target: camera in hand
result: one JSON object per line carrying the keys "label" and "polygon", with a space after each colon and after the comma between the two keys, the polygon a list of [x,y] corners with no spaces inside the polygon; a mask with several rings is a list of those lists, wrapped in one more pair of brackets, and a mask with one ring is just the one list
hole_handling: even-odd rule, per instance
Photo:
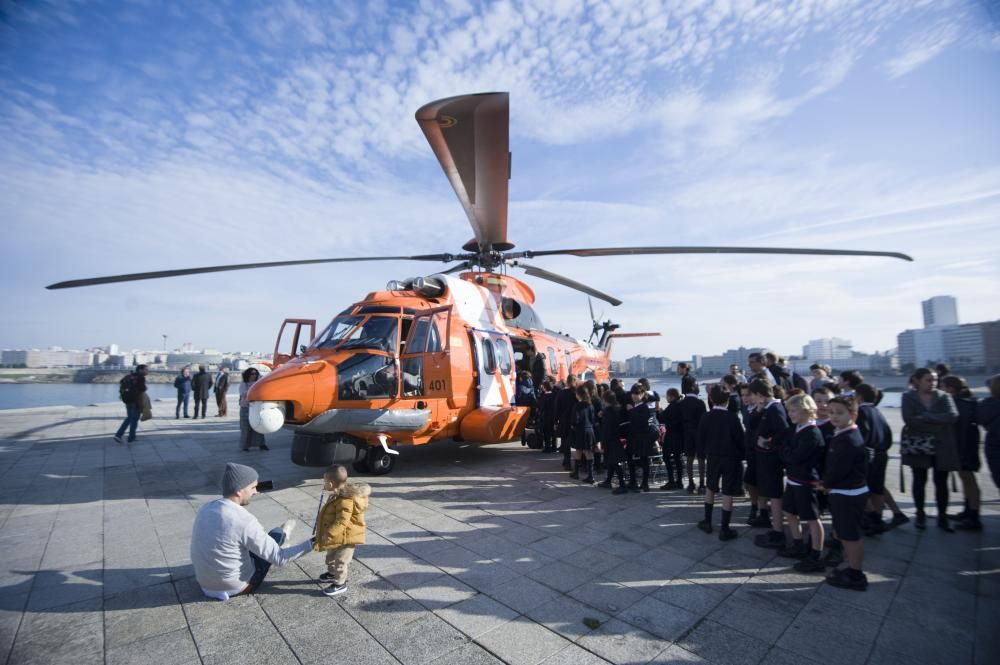
{"label": "camera in hand", "polygon": [[257,482],[257,491],[260,492],[269,491],[274,489],[273,481],[269,480],[262,480]]}

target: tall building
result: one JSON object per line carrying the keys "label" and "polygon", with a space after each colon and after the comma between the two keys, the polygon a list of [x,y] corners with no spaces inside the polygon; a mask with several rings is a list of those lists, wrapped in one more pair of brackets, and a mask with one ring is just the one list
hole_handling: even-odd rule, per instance
{"label": "tall building", "polygon": [[957,301],[954,297],[945,295],[941,296],[936,296],[922,302],[923,316],[924,327],[958,325]]}
{"label": "tall building", "polygon": [[813,360],[838,360],[852,358],[852,344],[850,340],[838,338],[819,338],[821,339],[810,340],[807,345],[803,346],[803,354],[806,359]]}
{"label": "tall building", "polygon": [[901,332],[897,337],[898,345],[898,360],[901,367],[917,367],[933,365],[938,362],[945,362],[958,371],[992,373],[1000,370],[1000,320],[994,321],[945,326],[937,326]]}

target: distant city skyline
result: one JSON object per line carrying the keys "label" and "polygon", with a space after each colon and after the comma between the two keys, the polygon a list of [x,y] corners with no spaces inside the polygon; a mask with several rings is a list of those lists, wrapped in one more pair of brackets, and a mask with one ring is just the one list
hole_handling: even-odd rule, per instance
{"label": "distant city skyline", "polygon": [[[639,245],[721,245],[836,248],[906,252],[916,261],[812,256],[541,257],[537,264],[623,299],[623,306],[603,309],[626,332],[659,331],[663,337],[619,341],[614,354],[683,357],[755,343],[791,354],[809,338],[840,337],[863,349],[891,348],[900,330],[921,327],[920,302],[944,292],[959,298],[964,321],[996,320],[1000,262],[1000,26],[994,5],[976,0],[820,2],[797,11],[784,1],[596,4],[541,1],[404,3],[247,0],[227,10],[214,3],[125,3],[97,0],[86,3],[5,3],[0,28],[0,133],[0,209],[6,250],[0,269],[0,346],[81,346],[112,338],[125,348],[162,349],[162,335],[220,348],[269,350],[285,317],[315,318],[321,323],[391,280],[429,274],[447,266],[410,262],[298,267],[214,274],[51,292],[43,286],[64,279],[220,264],[317,258],[456,252],[472,236],[467,219],[412,116],[419,106],[442,97],[489,90],[510,91],[510,238],[520,250]],[[586,296],[543,280],[528,280],[546,326],[585,338],[591,329]]]}

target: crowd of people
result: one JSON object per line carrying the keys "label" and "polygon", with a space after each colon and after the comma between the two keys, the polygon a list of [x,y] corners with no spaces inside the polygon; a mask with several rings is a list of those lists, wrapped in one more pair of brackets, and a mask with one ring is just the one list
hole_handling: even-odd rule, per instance
{"label": "crowd of people", "polygon": [[[664,402],[644,377],[627,388],[618,378],[605,385],[570,375],[563,381],[521,370],[516,387],[518,403],[533,407],[533,422],[544,453],[559,453],[570,478],[611,490],[615,494],[651,491],[651,467],[662,468],[666,480],[658,490],[703,495],[704,516],[697,528],[712,534],[715,499],[721,493],[720,540],[732,540],[740,534],[732,528],[734,499],[749,497],[746,525],[767,530],[754,537],[754,543],[796,561],[794,569],[807,573],[831,572],[825,580],[836,587],[865,591],[868,581],[863,571],[864,539],[911,522],[885,484],[890,449],[895,441],[892,430],[878,406],[883,394],[854,369],[835,374],[826,366],[814,364],[808,379],[786,369],[781,359],[772,353],[753,353],[748,358],[748,376],[737,366],[707,389],[707,404],[698,381],[685,362],[678,365],[682,389],[667,389]],[[897,445],[903,466],[910,466],[915,528],[926,529],[925,488],[929,474],[934,479],[937,526],[945,532],[982,530],[977,472],[980,468],[981,427],[986,428],[985,453],[995,484],[1000,482],[1000,374],[988,382],[990,396],[977,401],[965,381],[941,366],[916,370],[902,399],[903,428]],[[963,488],[964,510],[950,516],[948,476],[957,471]],[[828,534],[822,520],[828,512],[832,526]]]}

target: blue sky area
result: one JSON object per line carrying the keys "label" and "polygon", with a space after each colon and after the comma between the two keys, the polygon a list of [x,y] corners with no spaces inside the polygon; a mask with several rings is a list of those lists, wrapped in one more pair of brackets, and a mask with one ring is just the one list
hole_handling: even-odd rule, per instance
{"label": "blue sky area", "polygon": [[[323,321],[388,280],[428,272],[427,264],[374,264],[273,269],[49,292],[43,286],[63,279],[211,264],[338,256],[457,251],[472,231],[412,115],[420,105],[440,97],[491,90],[510,90],[513,164],[509,234],[520,249],[647,244],[735,244],[895,250],[912,254],[917,261],[799,257],[686,256],[600,259],[561,257],[535,262],[623,298],[623,306],[604,309],[627,330],[658,330],[664,337],[621,344],[615,356],[712,354],[744,343],[795,354],[809,338],[837,335],[868,351],[892,348],[898,331],[920,325],[919,301],[938,294],[956,295],[964,322],[1000,318],[1000,11],[995,3],[970,1],[678,2],[14,2],[0,0],[0,209],[4,240],[0,276],[0,347],[121,345],[126,348],[159,348],[163,339],[226,350],[267,350],[286,315]],[[549,283],[532,282],[547,326],[584,335],[590,330],[585,296]]]}

